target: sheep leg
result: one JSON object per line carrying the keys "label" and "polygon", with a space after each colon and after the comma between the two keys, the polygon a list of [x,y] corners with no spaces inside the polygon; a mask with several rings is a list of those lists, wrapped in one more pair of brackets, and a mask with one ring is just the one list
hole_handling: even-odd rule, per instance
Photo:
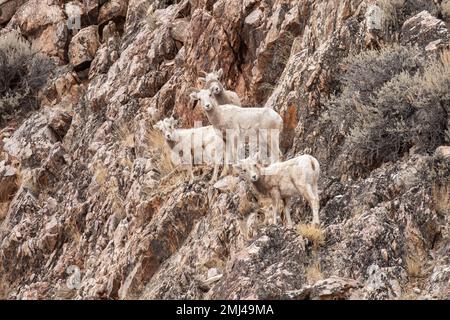
{"label": "sheep leg", "polygon": [[273,190],[271,193],[272,202],[273,208],[273,224],[277,225],[278,219],[279,213],[278,213],[280,205],[281,200],[281,196],[279,191],[277,190]]}
{"label": "sheep leg", "polygon": [[189,184],[192,184],[194,181],[195,176],[194,178],[193,168],[192,165],[188,165],[187,169],[190,176]]}
{"label": "sheep leg", "polygon": [[[225,152],[223,159],[223,169],[221,174],[221,178],[227,176],[229,171],[229,162],[230,160],[228,156],[228,152],[227,143],[231,143],[230,142],[229,140],[224,140],[224,144]],[[232,153],[233,155],[233,150]]]}
{"label": "sheep leg", "polygon": [[229,169],[229,165],[226,163],[225,163],[221,174],[221,178],[227,176],[228,174]]}
{"label": "sheep leg", "polygon": [[214,165],[214,169],[212,178],[210,182],[213,183],[215,183],[217,181],[218,175],[219,164],[217,163],[215,164]]}
{"label": "sheep leg", "polygon": [[232,164],[236,164],[238,157],[238,143],[237,136],[233,138],[234,143],[231,144],[232,148],[230,151],[231,151],[231,159],[229,159],[226,155],[224,158],[224,167],[222,172],[221,177],[224,177],[230,174],[230,166],[231,168],[231,174],[233,174],[234,173]]}
{"label": "sheep leg", "polygon": [[292,202],[293,202],[291,198],[287,198],[285,202],[285,215],[287,224],[289,228],[293,227],[293,223],[291,218],[291,214]]}
{"label": "sheep leg", "polygon": [[317,226],[320,224],[319,217],[319,197],[318,195],[317,188],[313,188],[311,185],[307,185],[306,188],[308,199],[310,205],[313,213],[313,224]]}
{"label": "sheep leg", "polygon": [[268,144],[269,157],[269,164],[275,163],[276,162],[280,160],[281,156],[281,152],[279,148],[279,136],[278,134],[274,134],[270,133],[269,139],[266,143]]}

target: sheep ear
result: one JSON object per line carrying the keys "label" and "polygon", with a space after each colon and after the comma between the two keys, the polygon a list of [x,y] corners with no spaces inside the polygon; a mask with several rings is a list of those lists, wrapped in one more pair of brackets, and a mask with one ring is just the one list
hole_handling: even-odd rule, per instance
{"label": "sheep ear", "polygon": [[206,83],[206,78],[202,77],[200,77],[199,76],[198,81],[202,84]]}
{"label": "sheep ear", "polygon": [[198,95],[196,91],[192,92],[189,94],[189,96],[192,101],[196,101],[200,99],[199,98]]}
{"label": "sheep ear", "polygon": [[219,79],[223,76],[223,69],[222,68],[217,71],[217,75]]}

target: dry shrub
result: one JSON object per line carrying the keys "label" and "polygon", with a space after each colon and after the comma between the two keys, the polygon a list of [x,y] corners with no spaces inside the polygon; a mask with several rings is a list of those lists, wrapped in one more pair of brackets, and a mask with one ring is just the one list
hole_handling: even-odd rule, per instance
{"label": "dry shrub", "polygon": [[306,238],[312,242],[314,248],[317,248],[325,243],[325,236],[323,231],[320,227],[310,224],[301,224],[297,227],[297,231],[301,236]]}
{"label": "dry shrub", "polygon": [[135,146],[135,142],[134,133],[131,131],[127,122],[124,121],[113,125],[113,132],[115,140],[119,142],[122,147],[127,148],[134,148]]}
{"label": "dry shrub", "polygon": [[364,51],[359,54],[350,56],[344,61],[346,71],[342,78],[342,82],[344,86],[353,97],[363,104],[367,104],[375,95],[376,91],[380,89],[385,83],[389,81],[395,76],[403,72],[411,74],[415,73],[424,63],[424,59],[421,51],[417,47],[401,46],[396,44],[394,45],[377,50]]}
{"label": "dry shrub", "polygon": [[341,169],[356,177],[365,176],[372,170],[389,161],[397,161],[413,148],[415,153],[431,154],[439,146],[448,142],[448,131],[450,96],[450,52],[444,52],[439,58],[425,61],[418,50],[405,47],[394,46],[380,51],[370,51],[348,59],[349,63],[346,74],[343,78],[343,93],[327,102],[329,121],[344,137],[343,156],[346,160],[340,162],[347,167]]}
{"label": "dry shrub", "polygon": [[447,51],[441,58],[431,62],[425,67],[425,71],[412,75],[406,72],[401,73],[385,84],[377,93],[372,102],[362,114],[365,119],[362,124],[352,132],[350,142],[355,148],[354,158],[365,162],[370,166],[378,166],[387,161],[396,161],[414,146],[415,152],[431,154],[438,146],[446,143],[446,133],[448,121],[448,109],[450,102],[450,55]]}
{"label": "dry shrub", "polygon": [[422,275],[422,263],[418,257],[410,256],[409,256],[405,259],[405,263],[407,274],[411,277],[415,277],[415,278],[423,276]]}
{"label": "dry shrub", "polygon": [[23,113],[37,107],[36,94],[45,85],[54,66],[50,58],[33,50],[28,42],[15,32],[10,32],[0,36],[0,126],[4,121],[8,121],[12,116]]}
{"label": "dry shrub", "polygon": [[104,186],[106,182],[109,175],[108,170],[106,167],[100,164],[96,166],[95,165],[94,177],[99,186]]}
{"label": "dry shrub", "polygon": [[324,278],[323,275],[321,268],[321,266],[319,262],[313,262],[306,270],[306,274],[307,280],[309,284],[313,284],[318,281],[323,279]]}

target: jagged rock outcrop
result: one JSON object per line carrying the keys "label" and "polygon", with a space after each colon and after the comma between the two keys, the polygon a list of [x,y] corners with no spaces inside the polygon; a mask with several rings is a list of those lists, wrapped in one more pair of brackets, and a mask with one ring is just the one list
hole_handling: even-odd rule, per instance
{"label": "jagged rock outcrop", "polygon": [[37,0],[27,1],[22,5],[18,9],[8,24],[7,28],[18,29],[32,44],[33,48],[56,58],[61,63],[65,62],[66,48],[68,37],[68,31],[66,18],[63,10],[60,5],[59,1],[48,1],[44,2]]}
{"label": "jagged rock outcrop", "polygon": [[0,24],[3,24],[8,22],[12,17],[20,5],[24,3],[27,0],[3,0],[1,1],[0,2]]}
{"label": "jagged rock outcrop", "polygon": [[[357,179],[344,168],[342,133],[326,131],[321,120],[325,101],[342,90],[340,83],[347,55],[395,43],[412,44],[431,56],[449,48],[449,26],[440,20],[439,5],[431,1],[407,0],[390,23],[385,23],[389,13],[383,6],[372,12],[373,1],[355,0],[333,1],[236,0],[198,1],[47,1],[15,1],[1,15],[2,34],[15,28],[35,47],[60,63],[45,88],[38,93],[38,106],[24,118],[9,121],[0,131],[0,295],[10,299],[209,299],[399,299],[403,298],[448,299],[450,232],[450,159],[447,145],[429,153],[407,152],[397,161],[385,162]],[[253,188],[237,176],[229,176],[212,186],[208,184],[213,168],[196,167],[196,178],[192,185],[182,169],[173,170],[164,148],[164,141],[150,129],[155,122],[172,114],[186,128],[198,120],[208,123],[203,111],[188,99],[188,88],[201,86],[196,81],[202,70],[224,69],[224,86],[237,92],[246,106],[267,106],[283,116],[282,148],[286,159],[302,153],[312,153],[321,162],[321,230],[316,234],[263,223],[269,209],[264,201],[257,202]],[[306,202],[298,198],[292,218],[296,224],[307,224],[311,218]],[[81,10],[81,30],[68,30],[68,22],[76,16],[74,7]],[[380,14],[381,28],[369,27],[372,14]]]}
{"label": "jagged rock outcrop", "polygon": [[427,51],[433,51],[439,48],[448,47],[450,39],[449,31],[444,21],[436,18],[427,11],[423,11],[407,20],[402,27],[402,42],[407,44],[409,43],[418,44],[425,47]]}
{"label": "jagged rock outcrop", "polygon": [[89,66],[92,61],[95,57],[97,51],[99,47],[99,41],[98,28],[95,26],[90,26],[81,30],[73,37],[69,46],[68,53],[70,63],[73,65],[74,69],[79,71],[85,69]]}

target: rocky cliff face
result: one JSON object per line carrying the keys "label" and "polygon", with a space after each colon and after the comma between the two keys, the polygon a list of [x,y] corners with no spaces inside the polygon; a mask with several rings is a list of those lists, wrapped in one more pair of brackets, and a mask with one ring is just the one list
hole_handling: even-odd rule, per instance
{"label": "rocky cliff face", "polygon": [[[208,299],[396,299],[405,298],[450,299],[450,160],[448,147],[416,152],[412,142],[396,160],[372,163],[353,162],[364,167],[363,174],[354,174],[344,128],[334,131],[325,119],[331,98],[343,92],[347,56],[396,44],[415,46],[429,60],[449,49],[450,33],[446,1],[288,0],[231,0],[26,1],[0,1],[0,35],[18,31],[33,48],[50,56],[56,65],[49,81],[38,93],[37,107],[23,115],[2,120],[0,130],[0,297],[12,299]],[[198,120],[208,123],[200,107],[194,107],[187,94],[189,88],[195,86],[202,70],[224,69],[224,86],[237,92],[246,106],[267,106],[279,112],[284,120],[282,147],[285,159],[307,152],[321,161],[321,229],[309,228],[310,208],[298,198],[293,218],[300,228],[292,230],[282,225],[270,226],[260,222],[268,206],[258,203],[246,182],[230,176],[215,187],[208,184],[212,168],[197,168],[194,184],[181,170],[173,172],[165,159],[162,140],[150,130],[157,120],[173,114],[185,128]],[[443,117],[448,117],[448,100],[442,102]]]}

